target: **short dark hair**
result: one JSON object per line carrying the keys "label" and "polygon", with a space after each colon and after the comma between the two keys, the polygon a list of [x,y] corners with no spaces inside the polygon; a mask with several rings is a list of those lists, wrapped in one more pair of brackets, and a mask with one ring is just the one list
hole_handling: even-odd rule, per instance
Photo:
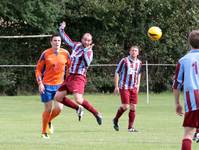
{"label": "short dark hair", "polygon": [[133,48],[139,49],[137,50],[140,51],[140,50],[139,46],[134,45],[130,47],[129,50],[129,51]]}
{"label": "short dark hair", "polygon": [[60,34],[59,33],[55,33],[50,37],[50,41],[53,41],[51,40],[55,37],[60,37],[61,38]]}
{"label": "short dark hair", "polygon": [[188,40],[189,43],[192,48],[199,49],[199,30],[195,30],[191,31],[189,35]]}

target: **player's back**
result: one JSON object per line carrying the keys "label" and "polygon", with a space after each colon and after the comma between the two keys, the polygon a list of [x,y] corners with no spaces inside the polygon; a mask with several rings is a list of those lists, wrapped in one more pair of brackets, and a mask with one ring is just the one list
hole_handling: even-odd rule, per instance
{"label": "player's back", "polygon": [[180,59],[180,61],[179,61],[183,68],[184,72],[184,89],[185,91],[190,90],[199,89],[199,50],[191,50],[190,52]]}

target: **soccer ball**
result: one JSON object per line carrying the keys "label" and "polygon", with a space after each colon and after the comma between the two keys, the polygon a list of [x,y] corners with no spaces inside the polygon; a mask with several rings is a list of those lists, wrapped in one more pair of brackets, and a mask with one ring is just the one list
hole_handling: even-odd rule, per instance
{"label": "soccer ball", "polygon": [[148,37],[153,41],[156,41],[160,39],[162,35],[162,31],[159,27],[155,26],[151,26],[153,27],[150,27],[147,33]]}

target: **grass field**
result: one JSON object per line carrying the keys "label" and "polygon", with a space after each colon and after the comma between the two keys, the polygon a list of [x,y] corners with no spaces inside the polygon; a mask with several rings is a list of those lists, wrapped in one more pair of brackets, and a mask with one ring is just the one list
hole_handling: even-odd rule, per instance
{"label": "grass field", "polygon": [[[102,126],[98,126],[94,117],[87,111],[85,111],[85,115],[82,121],[78,122],[76,114],[73,110],[65,107],[62,113],[53,123],[55,128],[55,132],[49,140],[42,139],[40,134],[41,120],[41,115],[43,108],[43,106],[40,100],[39,96],[26,96],[8,97],[4,96],[0,97],[0,150],[76,150],[125,150],[129,149],[134,150],[180,150],[181,144],[181,138],[183,134],[183,128],[181,127],[182,117],[175,116],[172,93],[166,93],[162,94],[150,95],[150,104],[146,104],[146,95],[142,94],[139,95],[139,103],[137,109],[137,116],[135,126],[139,131],[138,133],[127,133],[127,112],[123,115],[120,121],[120,132],[115,132],[112,127],[112,119],[120,103],[119,96],[97,94],[95,95],[86,95],[85,97],[88,99],[103,113],[104,121]],[[197,149],[199,145],[193,142],[193,149]]]}

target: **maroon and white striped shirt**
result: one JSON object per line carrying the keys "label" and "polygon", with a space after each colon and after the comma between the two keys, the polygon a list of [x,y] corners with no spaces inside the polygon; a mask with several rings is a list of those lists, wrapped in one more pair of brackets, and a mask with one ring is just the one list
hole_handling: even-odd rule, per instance
{"label": "maroon and white striped shirt", "polygon": [[93,53],[92,49],[85,48],[82,44],[81,42],[73,42],[64,31],[64,30],[60,28],[59,31],[60,34],[64,42],[72,48],[71,59],[71,66],[69,72],[71,74],[77,74],[86,76],[86,73],[88,68],[92,61],[93,57]]}
{"label": "maroon and white striped shirt", "polygon": [[121,60],[117,67],[116,72],[117,73],[119,74],[119,88],[122,89],[132,89],[137,88],[138,80],[139,75],[141,71],[141,64],[142,64],[140,60],[138,59],[134,60],[129,56],[127,57],[126,57],[122,59]]}

